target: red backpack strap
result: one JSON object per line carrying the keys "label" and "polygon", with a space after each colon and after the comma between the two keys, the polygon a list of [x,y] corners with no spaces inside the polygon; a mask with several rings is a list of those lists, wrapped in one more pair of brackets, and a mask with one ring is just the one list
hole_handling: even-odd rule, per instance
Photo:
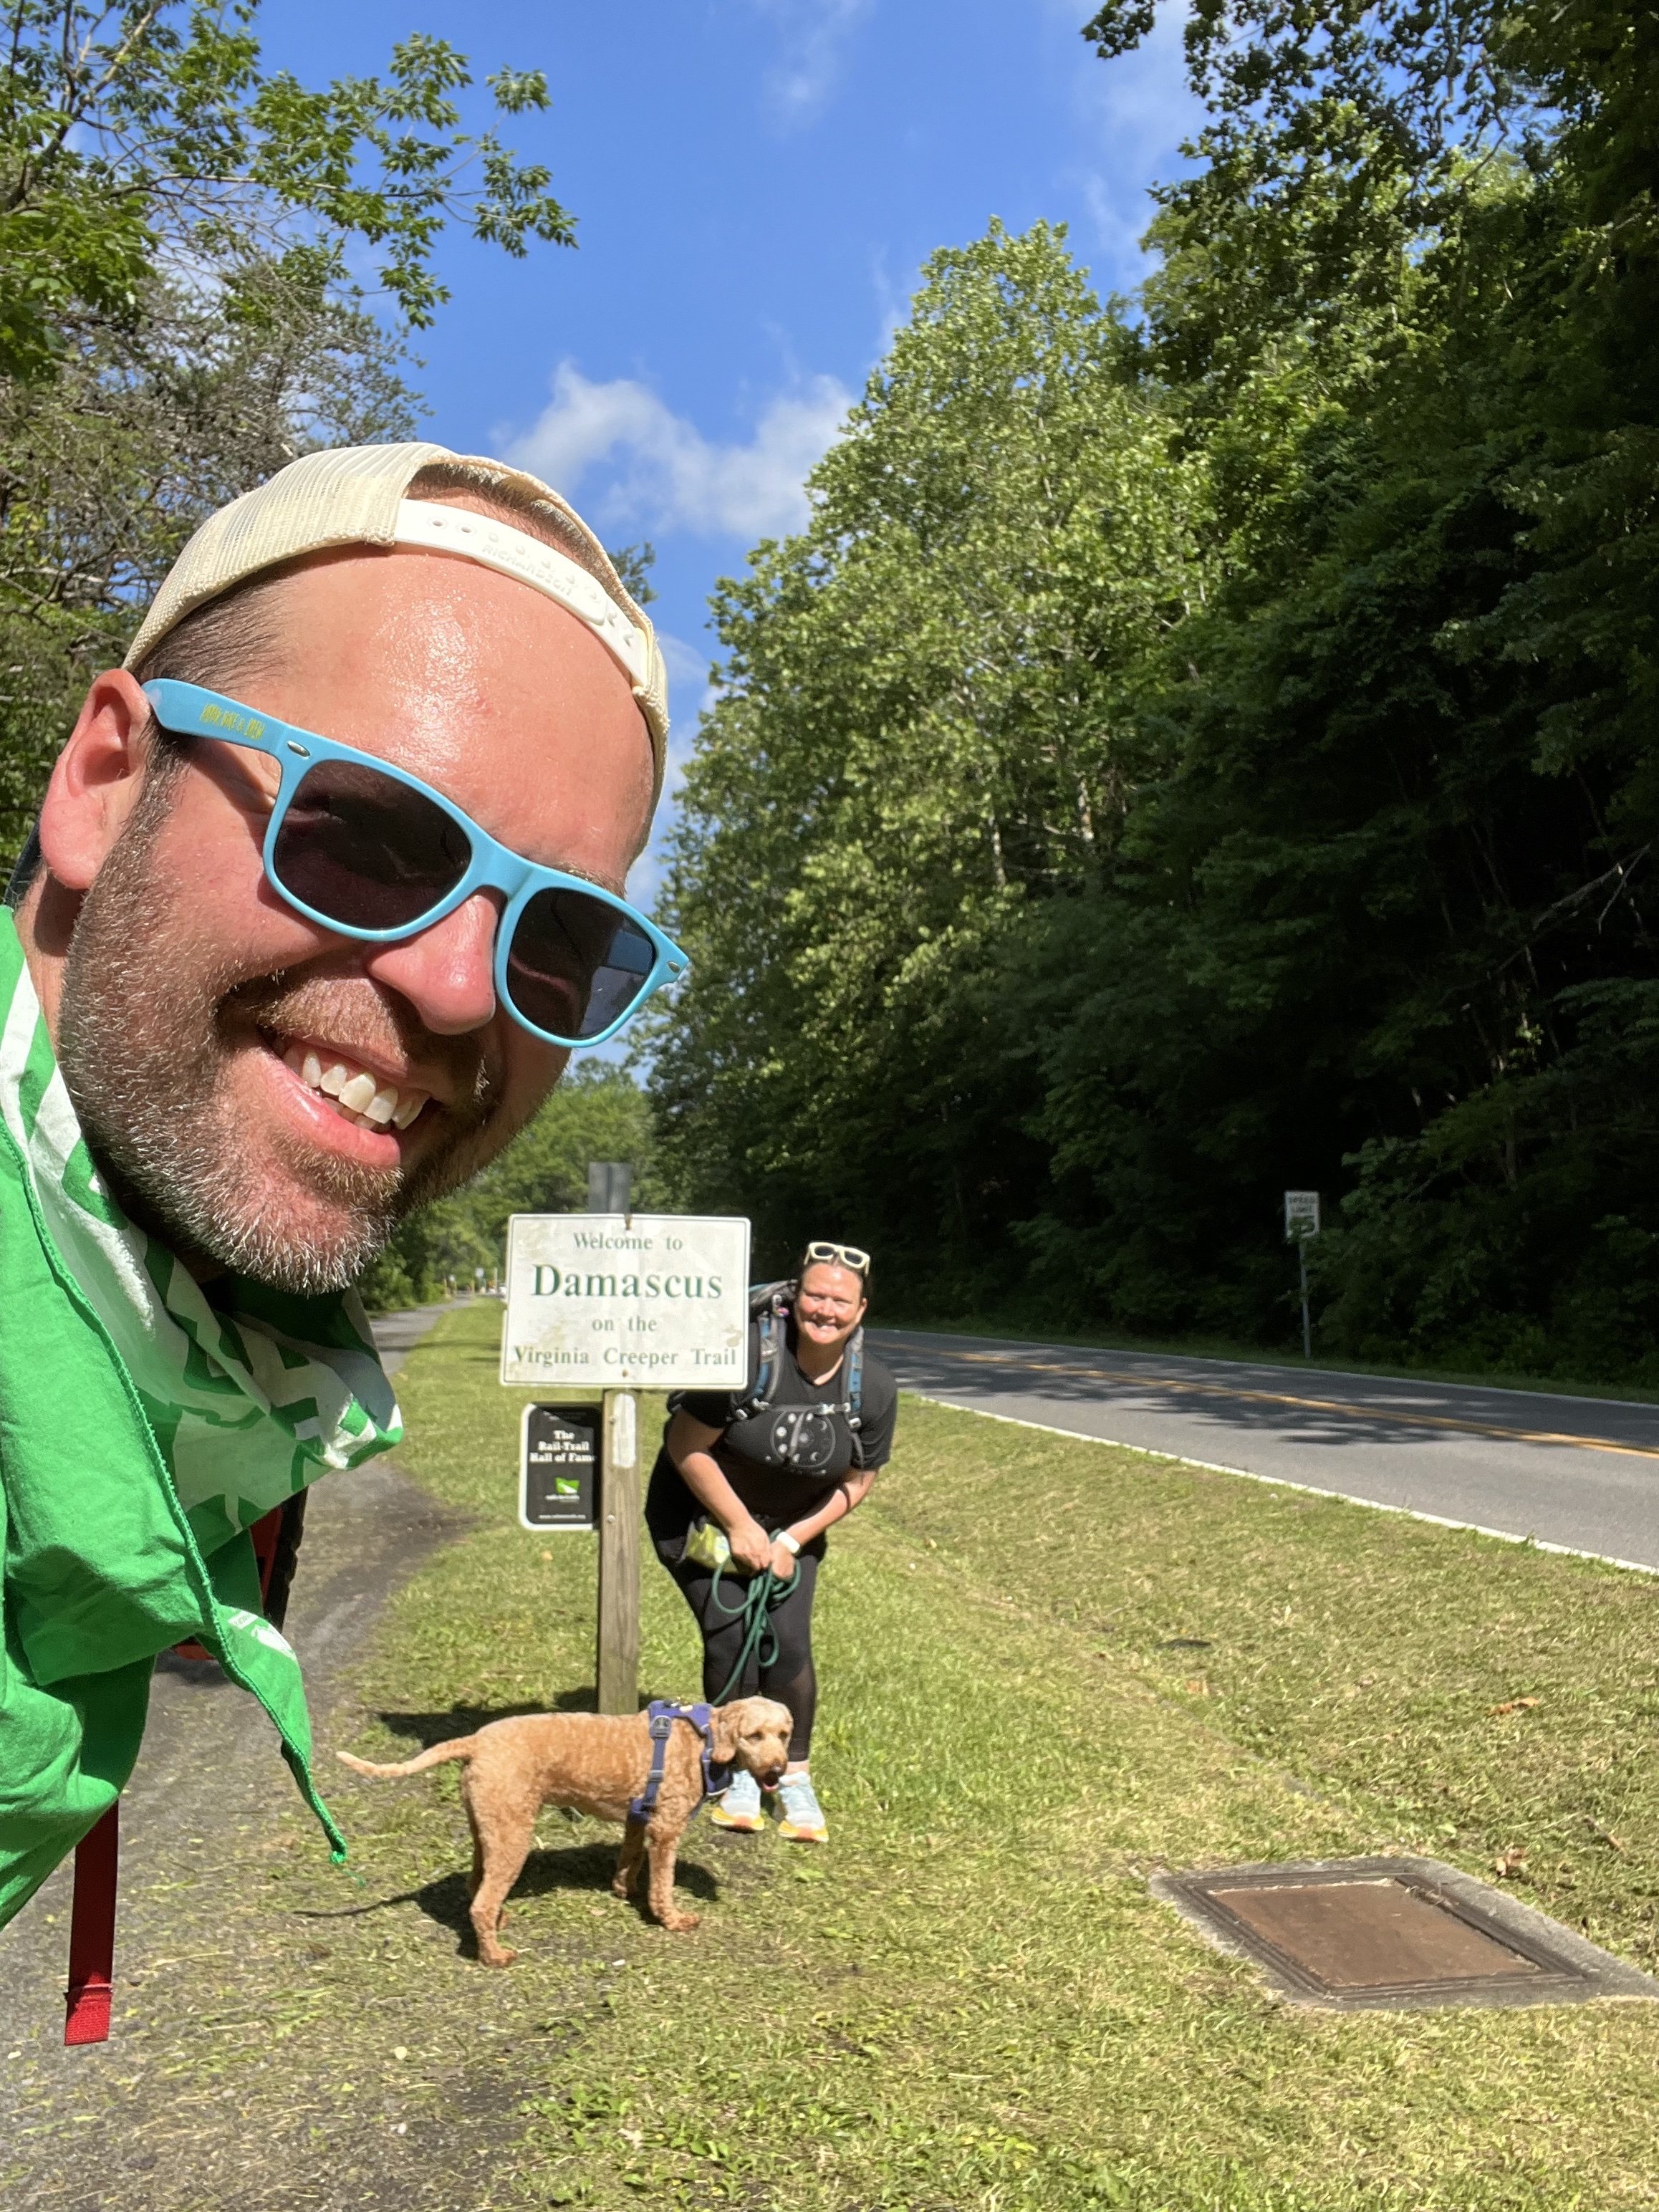
{"label": "red backpack strap", "polygon": [[82,1839],[76,1850],[64,2043],[67,2046],[100,2043],[109,2039],[118,1863],[118,1805],[112,1805]]}

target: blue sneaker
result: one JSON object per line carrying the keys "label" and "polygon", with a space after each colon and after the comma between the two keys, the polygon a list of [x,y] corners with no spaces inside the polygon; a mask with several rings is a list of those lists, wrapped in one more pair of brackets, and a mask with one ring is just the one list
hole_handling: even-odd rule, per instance
{"label": "blue sneaker", "polygon": [[744,1832],[760,1832],[764,1826],[759,1786],[754,1776],[745,1771],[737,1773],[714,1805],[709,1816],[715,1826]]}
{"label": "blue sneaker", "polygon": [[781,1814],[778,1833],[786,1839],[823,1843],[828,1839],[827,1823],[807,1771],[786,1773],[776,1791]]}

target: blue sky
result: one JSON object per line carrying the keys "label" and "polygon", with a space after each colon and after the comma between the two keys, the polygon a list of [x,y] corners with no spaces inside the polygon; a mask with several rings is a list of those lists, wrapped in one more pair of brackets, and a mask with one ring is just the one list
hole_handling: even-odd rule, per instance
{"label": "blue sky", "polygon": [[[1181,80],[1178,0],[1170,0],[1148,49],[1103,64],[1078,34],[1090,0],[670,0],[650,8],[538,0],[267,1],[260,16],[266,61],[311,81],[382,68],[394,40],[419,28],[467,52],[478,78],[504,64],[544,70],[554,104],[546,116],[512,119],[508,142],[552,168],[556,192],[579,219],[579,250],[537,247],[525,263],[452,237],[438,262],[454,298],[419,345],[431,436],[459,450],[495,452],[537,470],[573,499],[610,544],[652,539],[680,758],[690,743],[714,642],[705,626],[708,593],[758,537],[788,530],[805,513],[800,483],[881,353],[931,250],[981,235],[994,216],[1018,229],[1041,217],[1063,221],[1101,290],[1133,285],[1150,182],[1176,167],[1176,145],[1196,119]],[[649,896],[655,853],[641,862],[633,888]]]}

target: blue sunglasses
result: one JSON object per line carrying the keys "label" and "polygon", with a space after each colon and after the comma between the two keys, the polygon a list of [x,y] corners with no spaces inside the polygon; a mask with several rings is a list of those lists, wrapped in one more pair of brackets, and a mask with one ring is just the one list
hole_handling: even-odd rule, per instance
{"label": "blue sunglasses", "polygon": [[368,942],[397,943],[431,927],[478,890],[497,890],[507,901],[495,937],[495,981],[497,997],[525,1030],[560,1047],[594,1046],[614,1036],[657,988],[684,974],[688,955],[625,901],[573,875],[531,862],[496,842],[441,793],[409,773],[351,746],[289,726],[199,686],[161,679],[143,687],[159,724],[176,737],[209,737],[264,753],[279,763],[282,780],[262,845],[265,876],[289,906],[334,932]]}

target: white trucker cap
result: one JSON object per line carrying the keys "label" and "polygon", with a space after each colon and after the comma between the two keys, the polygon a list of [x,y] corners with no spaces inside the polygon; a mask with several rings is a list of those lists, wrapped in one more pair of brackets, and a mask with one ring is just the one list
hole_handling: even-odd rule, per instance
{"label": "white trucker cap", "polygon": [[[131,670],[188,614],[259,573],[309,553],[349,544],[423,548],[467,558],[522,581],[552,599],[590,628],[626,673],[650,732],[653,755],[653,807],[663,781],[668,724],[665,669],[651,622],[625,589],[599,538],[558,494],[536,477],[489,458],[458,455],[434,443],[411,442],[327,449],[304,455],[210,517],[190,538],[157,592],[124,663]],[[553,546],[502,520],[443,501],[406,498],[407,487],[422,470],[434,464],[454,465],[486,480],[467,487],[485,493],[494,484],[549,514],[586,550],[592,569]]]}

